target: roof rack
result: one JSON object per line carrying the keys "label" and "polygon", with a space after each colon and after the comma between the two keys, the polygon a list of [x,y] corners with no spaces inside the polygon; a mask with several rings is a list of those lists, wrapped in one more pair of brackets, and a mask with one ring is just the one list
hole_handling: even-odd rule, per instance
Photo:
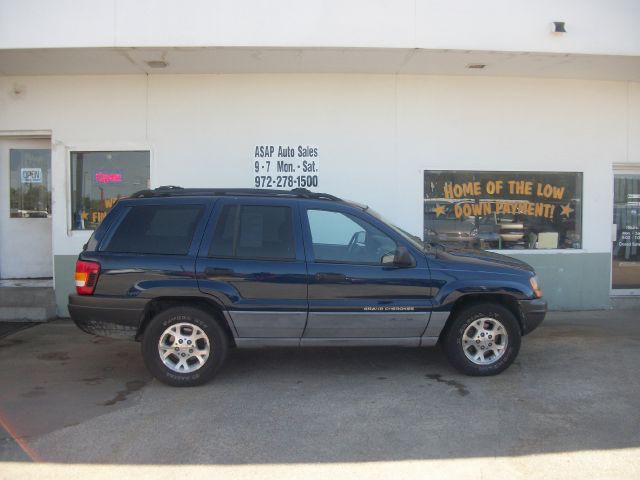
{"label": "roof rack", "polygon": [[148,189],[135,192],[128,198],[142,198],[163,197],[186,196],[259,196],[282,197],[293,197],[337,201],[341,201],[341,199],[332,195],[324,193],[314,192],[304,188],[297,188],[290,190],[260,189],[240,188],[222,189],[224,188],[185,188],[171,185],[167,185],[152,189]]}

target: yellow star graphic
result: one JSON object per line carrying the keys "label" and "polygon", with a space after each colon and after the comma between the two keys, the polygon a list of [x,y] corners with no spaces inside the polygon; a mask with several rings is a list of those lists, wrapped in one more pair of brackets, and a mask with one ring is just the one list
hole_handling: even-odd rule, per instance
{"label": "yellow star graphic", "polygon": [[81,211],[80,215],[82,219],[83,220],[87,220],[88,218],[88,213],[85,211]]}
{"label": "yellow star graphic", "polygon": [[567,204],[561,207],[561,215],[565,215],[568,218],[570,215],[574,210],[575,209],[570,208],[570,203],[567,203]]}
{"label": "yellow star graphic", "polygon": [[444,214],[445,212],[444,206],[441,206],[437,203],[433,211],[435,213],[438,218],[439,216]]}

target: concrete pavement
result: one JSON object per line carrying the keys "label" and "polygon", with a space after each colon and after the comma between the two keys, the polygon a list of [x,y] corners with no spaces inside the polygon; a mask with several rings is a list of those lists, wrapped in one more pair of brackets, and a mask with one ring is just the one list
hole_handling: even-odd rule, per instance
{"label": "concrete pavement", "polygon": [[525,338],[517,362],[499,377],[467,378],[450,368],[439,349],[334,349],[233,351],[218,377],[208,385],[193,389],[169,388],[150,378],[143,366],[138,344],[84,335],[66,320],[43,324],[0,340],[0,418],[0,478],[67,478],[81,474],[101,479],[134,474],[141,478],[174,478],[176,474],[240,478],[259,475],[265,478],[335,477],[400,478],[469,476],[511,478],[570,478],[583,474],[595,478],[640,478],[640,374],[640,316],[633,309],[592,312],[552,313],[539,329]]}

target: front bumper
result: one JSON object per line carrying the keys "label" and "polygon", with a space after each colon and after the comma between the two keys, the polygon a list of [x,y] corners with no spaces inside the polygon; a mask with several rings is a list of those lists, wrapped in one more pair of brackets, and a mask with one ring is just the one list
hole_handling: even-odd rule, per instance
{"label": "front bumper", "polygon": [[147,300],[90,296],[70,295],[68,307],[71,318],[82,331],[93,335],[134,339],[138,331],[146,306]]}
{"label": "front bumper", "polygon": [[547,312],[547,302],[540,298],[541,299],[523,300],[518,301],[521,314],[523,331],[523,335],[526,335],[538,327],[544,319]]}

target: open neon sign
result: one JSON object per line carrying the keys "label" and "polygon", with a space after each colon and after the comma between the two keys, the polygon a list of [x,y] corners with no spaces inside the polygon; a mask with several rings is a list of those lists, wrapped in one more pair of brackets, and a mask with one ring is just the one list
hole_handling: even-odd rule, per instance
{"label": "open neon sign", "polygon": [[107,184],[112,183],[121,183],[123,180],[121,173],[117,173],[95,172],[95,179],[97,183]]}

